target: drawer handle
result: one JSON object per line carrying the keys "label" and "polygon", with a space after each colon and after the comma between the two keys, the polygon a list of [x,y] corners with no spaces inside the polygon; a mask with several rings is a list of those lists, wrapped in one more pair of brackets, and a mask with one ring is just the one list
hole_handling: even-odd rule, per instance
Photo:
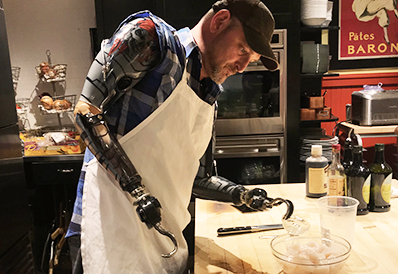
{"label": "drawer handle", "polygon": [[64,173],[70,173],[74,171],[73,167],[72,169],[57,169],[57,172]]}

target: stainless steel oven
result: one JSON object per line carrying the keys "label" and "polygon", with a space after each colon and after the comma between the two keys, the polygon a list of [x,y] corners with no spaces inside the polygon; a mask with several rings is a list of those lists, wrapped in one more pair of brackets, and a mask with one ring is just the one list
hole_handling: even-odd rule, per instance
{"label": "stainless steel oven", "polygon": [[275,55],[280,65],[277,71],[269,71],[262,65],[261,61],[250,63],[244,72],[231,76],[222,84],[224,89],[218,100],[218,112],[215,126],[216,130],[216,150],[215,157],[220,175],[240,183],[248,184],[284,182],[286,178],[285,159],[285,147],[286,89],[287,83],[286,68],[287,64],[286,59],[287,29],[277,29],[274,33],[271,44]]}

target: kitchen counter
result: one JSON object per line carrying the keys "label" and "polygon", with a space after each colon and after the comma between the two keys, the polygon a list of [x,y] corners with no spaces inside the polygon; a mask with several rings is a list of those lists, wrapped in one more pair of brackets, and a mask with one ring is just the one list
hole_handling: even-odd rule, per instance
{"label": "kitchen counter", "polygon": [[378,134],[395,136],[394,131],[395,129],[398,125],[375,126],[361,126],[346,122],[342,122],[339,126],[344,129],[347,130],[352,130],[356,134],[364,134],[362,135],[371,134]]}
{"label": "kitchen counter", "polygon": [[[280,272],[276,261],[271,253],[270,244],[271,238],[260,239],[259,236],[286,234],[284,230],[278,230],[243,234],[232,236],[217,237],[217,228],[225,227],[281,223],[281,219],[287,208],[283,205],[264,212],[243,213],[232,206],[210,201],[196,199],[195,220],[195,274],[214,273],[258,273],[276,274]],[[367,274],[365,273],[380,274],[397,273],[398,265],[397,247],[398,243],[398,198],[391,198],[391,211],[383,213],[377,213],[371,212],[364,216],[357,216],[355,231],[356,236],[351,254],[340,274],[356,273]],[[309,198],[305,196],[305,183],[300,184],[285,184],[256,186],[265,189],[272,198],[281,197],[289,199],[293,202],[295,209],[294,214],[301,216],[310,222],[311,226],[310,231],[319,231],[319,216],[316,198]],[[393,187],[398,187],[397,181],[393,179]]]}
{"label": "kitchen counter", "polygon": [[25,162],[34,162],[38,161],[45,162],[64,161],[66,162],[73,161],[77,161],[82,162],[84,158],[84,152],[80,154],[55,155],[51,155],[35,156],[23,156],[24,163]]}

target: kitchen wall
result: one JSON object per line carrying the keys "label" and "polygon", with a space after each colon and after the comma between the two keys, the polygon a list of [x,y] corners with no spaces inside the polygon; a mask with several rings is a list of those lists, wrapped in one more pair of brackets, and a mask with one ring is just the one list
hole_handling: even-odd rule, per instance
{"label": "kitchen wall", "polygon": [[[17,86],[16,99],[29,98],[31,102],[41,93],[52,89],[52,85],[42,85],[36,75],[35,67],[41,63],[47,61],[46,51],[50,50],[52,64],[67,64],[66,80],[65,84],[56,84],[56,90],[61,93],[64,91],[66,95],[80,94],[84,81],[93,58],[91,49],[90,28],[96,28],[94,0],[86,0],[82,1],[76,0],[57,1],[37,0],[3,0],[10,53],[11,65],[15,67],[21,67],[20,76]],[[26,116],[28,120],[26,127],[35,128],[45,125],[58,125],[57,115],[46,115],[42,117],[31,108],[38,107],[31,104],[30,108]],[[72,123],[71,112],[62,117],[62,123]]]}

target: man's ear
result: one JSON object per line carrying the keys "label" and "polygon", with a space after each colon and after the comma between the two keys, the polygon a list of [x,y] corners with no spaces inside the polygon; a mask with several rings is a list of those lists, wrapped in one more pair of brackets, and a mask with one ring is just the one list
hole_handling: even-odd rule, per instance
{"label": "man's ear", "polygon": [[230,22],[231,16],[230,12],[226,9],[221,9],[221,10],[214,14],[214,15],[211,20],[210,25],[210,32],[213,33],[221,32],[223,30],[228,26]]}

